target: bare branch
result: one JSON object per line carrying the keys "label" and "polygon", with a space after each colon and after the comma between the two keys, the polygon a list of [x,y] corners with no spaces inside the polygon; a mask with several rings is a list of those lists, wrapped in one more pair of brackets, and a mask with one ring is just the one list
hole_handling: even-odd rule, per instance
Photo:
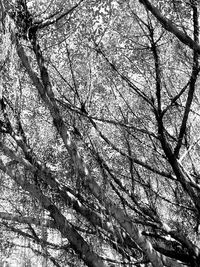
{"label": "bare branch", "polygon": [[[40,21],[35,23],[32,27],[38,29],[36,30],[41,29],[47,27],[57,22],[74,11],[84,0],[80,0],[78,3],[68,10],[58,16],[54,18],[52,18]],[[57,13],[55,15],[51,15],[51,17],[56,15]]]}
{"label": "bare branch", "polygon": [[1,219],[16,222],[18,222],[22,224],[34,224],[36,226],[42,226],[50,228],[54,228],[55,230],[55,223],[51,220],[42,218],[40,219],[33,217],[26,217],[19,215],[4,212],[0,212],[0,217]]}
{"label": "bare branch", "polygon": [[172,21],[168,19],[164,16],[161,13],[158,8],[153,5],[149,0],[139,0],[139,2],[143,4],[147,9],[148,10],[155,16],[165,29],[173,34],[183,43],[199,54],[200,52],[200,45],[186,34],[185,32],[181,31],[174,25]]}

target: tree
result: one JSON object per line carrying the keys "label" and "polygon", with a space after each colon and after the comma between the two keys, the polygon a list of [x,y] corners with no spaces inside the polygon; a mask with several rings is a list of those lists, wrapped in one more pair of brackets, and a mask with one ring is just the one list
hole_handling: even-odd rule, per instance
{"label": "tree", "polygon": [[198,90],[199,80],[199,6],[196,0],[180,1],[122,1],[118,0],[108,1],[68,1],[68,5],[63,1],[32,1],[18,0],[11,2],[1,0],[1,76],[0,125],[1,213],[2,237],[9,233],[8,246],[26,252],[23,264],[34,265],[30,260],[33,254],[42,259],[42,266],[49,264],[56,266],[122,266],[200,266],[199,230],[200,206],[199,195],[199,112]]}

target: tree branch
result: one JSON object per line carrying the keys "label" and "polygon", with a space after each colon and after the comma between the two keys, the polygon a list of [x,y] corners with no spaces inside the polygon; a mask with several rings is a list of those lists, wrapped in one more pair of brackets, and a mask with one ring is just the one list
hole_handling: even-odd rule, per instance
{"label": "tree branch", "polygon": [[[188,118],[190,111],[190,107],[191,107],[194,94],[195,90],[196,81],[200,70],[199,67],[198,59],[199,57],[198,53],[194,48],[193,55],[193,64],[191,78],[189,86],[188,96],[187,98],[186,105],[183,117],[182,122],[179,133],[178,142],[174,150],[174,153],[176,157],[178,157],[182,142],[186,129]],[[194,39],[196,44],[200,43],[199,42],[199,26],[198,19],[199,14],[198,12],[197,5],[196,1],[191,1],[195,3],[192,4],[193,13],[193,17]]]}
{"label": "tree branch", "polygon": [[16,222],[23,224],[34,224],[36,226],[42,226],[55,229],[55,224],[52,220],[46,219],[42,219],[44,218],[39,219],[34,217],[29,217],[13,214],[4,212],[0,212],[0,219]]}
{"label": "tree branch", "polygon": [[[40,29],[47,27],[57,22],[63,18],[64,17],[73,12],[84,0],[80,0],[78,3],[71,8],[65,12],[61,14],[55,18],[43,20],[35,23],[36,24],[33,24],[32,28],[36,28],[37,30]],[[51,16],[52,18],[52,15]]]}
{"label": "tree branch", "polygon": [[139,2],[143,4],[158,20],[162,25],[164,29],[165,29],[173,34],[183,43],[199,54],[200,54],[200,45],[197,43],[185,33],[181,31],[174,25],[172,21],[163,16],[157,7],[156,7],[148,0],[139,0]]}

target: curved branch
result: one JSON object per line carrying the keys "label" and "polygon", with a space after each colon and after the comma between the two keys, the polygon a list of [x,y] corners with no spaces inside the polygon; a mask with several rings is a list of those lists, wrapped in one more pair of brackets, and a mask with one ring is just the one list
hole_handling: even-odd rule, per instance
{"label": "curved branch", "polygon": [[[84,0],[80,0],[78,3],[71,8],[69,9],[65,12],[54,18],[50,18],[48,19],[37,22],[32,26],[32,28],[36,28],[37,30],[40,29],[47,27],[57,22],[63,18],[64,17],[73,12]],[[51,15],[51,17],[55,16],[53,15]]]}

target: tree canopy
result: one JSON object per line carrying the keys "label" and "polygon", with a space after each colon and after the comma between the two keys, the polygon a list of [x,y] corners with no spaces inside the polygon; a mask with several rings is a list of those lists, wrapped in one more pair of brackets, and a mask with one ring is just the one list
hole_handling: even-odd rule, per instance
{"label": "tree canopy", "polygon": [[10,266],[14,262],[15,266],[77,266],[104,267],[109,266],[166,267],[200,266],[200,147],[199,56],[200,52],[199,35],[199,4],[197,0],[136,0],[95,0],[72,0],[68,1],[58,0],[0,0],[0,163],[0,265],[6,263]]}

